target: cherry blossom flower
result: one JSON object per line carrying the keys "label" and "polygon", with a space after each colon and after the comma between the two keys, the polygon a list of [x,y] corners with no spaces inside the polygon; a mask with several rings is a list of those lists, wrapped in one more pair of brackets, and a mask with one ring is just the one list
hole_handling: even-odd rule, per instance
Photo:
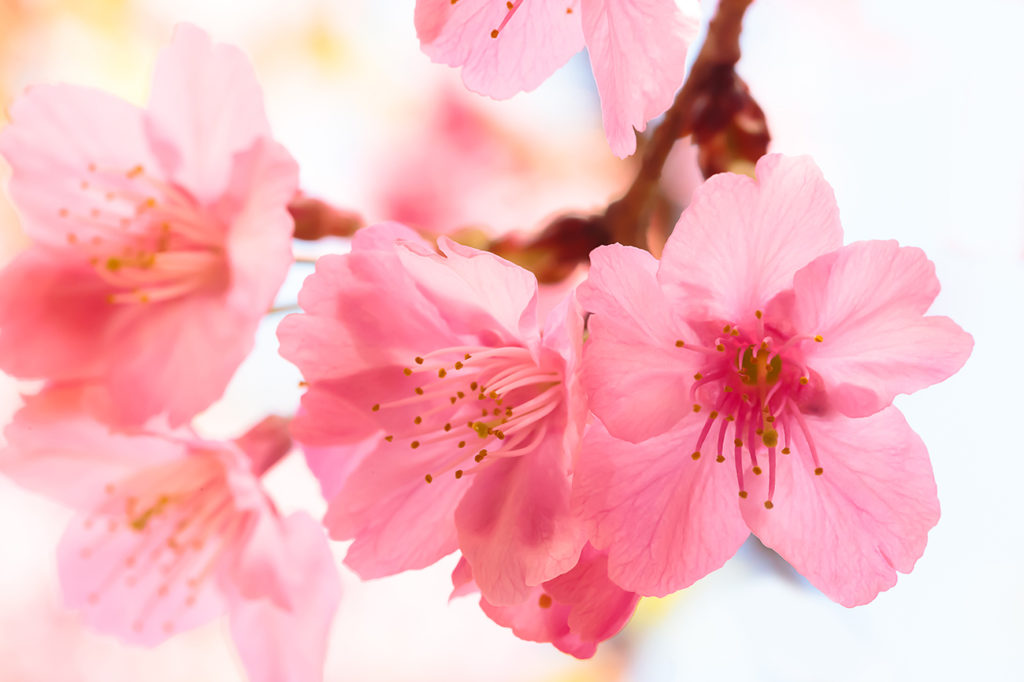
{"label": "cherry blossom flower", "polygon": [[35,86],[13,104],[10,124],[0,134],[0,152],[12,168],[10,193],[33,245],[0,273],[0,369],[21,378],[98,381],[108,387],[119,418],[139,422],[165,412],[173,425],[182,424],[219,397],[238,364],[250,350],[257,325],[270,306],[292,260],[290,246],[292,223],[285,206],[297,188],[297,167],[287,152],[271,139],[255,74],[243,54],[235,48],[213,44],[200,29],[182,24],[158,60],[148,109],[143,110],[99,91],[71,85]]}
{"label": "cherry blossom flower", "polygon": [[[631,617],[639,600],[639,595],[625,590],[609,580],[607,572],[607,555],[587,544],[584,548],[577,565],[566,573],[533,588],[527,600],[512,606],[497,606],[481,598],[480,605],[485,614],[500,625],[512,629],[517,637],[530,641],[551,643],[557,648],[578,658],[589,658],[593,656],[599,643],[617,634]],[[476,591],[469,564],[463,558],[453,573],[453,598]]]}
{"label": "cherry blossom flower", "polygon": [[9,444],[0,457],[0,469],[18,483],[78,509],[58,547],[59,575],[67,606],[80,611],[89,626],[133,644],[155,646],[173,635],[205,623],[226,612],[234,640],[252,682],[321,681],[327,635],[340,595],[340,583],[320,525],[303,512],[281,517],[260,487],[259,476],[291,447],[265,423],[235,443],[203,441],[188,432],[146,427],[128,434],[116,432],[87,415],[83,405],[94,398],[90,390],[61,387],[31,397],[5,432]]}
{"label": "cherry blossom flower", "polygon": [[416,0],[415,23],[423,51],[434,61],[462,68],[462,79],[469,89],[501,100],[535,88],[576,53],[586,46],[601,100],[605,131],[613,152],[622,158],[634,153],[636,145],[634,129],[643,132],[646,122],[667,110],[684,77],[687,46],[695,35],[700,20],[696,8],[684,14],[673,0],[456,0]]}
{"label": "cherry blossom flower", "polygon": [[891,402],[896,394],[912,392],[949,377],[967,360],[973,339],[948,318],[924,315],[940,288],[932,265],[921,251],[882,240],[844,245],[833,192],[810,159],[766,156],[756,165],[757,180],[727,173],[714,176],[698,190],[668,242],[660,263],[646,252],[614,244],[594,251],[590,278],[578,295],[592,316],[583,372],[593,411],[603,421],[587,435],[575,479],[575,495],[596,547],[609,551],[609,576],[623,587],[648,595],[663,595],[686,586],[724,563],[752,531],[831,598],[847,606],[865,603],[896,582],[896,572],[910,572],[940,514],[927,449]]}
{"label": "cherry blossom flower", "polygon": [[300,368],[309,386],[292,429],[297,439],[312,448],[308,456],[349,448],[347,464],[310,463],[316,473],[333,472],[345,481],[324,481],[325,493],[335,492],[324,521],[335,539],[355,538],[345,561],[365,579],[427,566],[459,548],[471,566],[477,584],[492,603],[506,605],[522,602],[536,586],[573,568],[586,539],[569,509],[571,467],[586,416],[585,400],[578,383],[578,355],[582,341],[582,319],[571,298],[550,314],[543,330],[536,320],[537,281],[530,273],[498,257],[440,238],[440,255],[408,228],[387,223],[358,232],[349,255],[321,257],[298,297],[305,314],[289,315],[278,328],[282,355]]}

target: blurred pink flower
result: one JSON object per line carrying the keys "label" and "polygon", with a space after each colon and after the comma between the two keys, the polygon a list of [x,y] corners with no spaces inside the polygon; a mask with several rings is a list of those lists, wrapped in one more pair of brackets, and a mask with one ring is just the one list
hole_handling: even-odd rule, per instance
{"label": "blurred pink flower", "polygon": [[345,561],[365,579],[423,567],[460,548],[485,596],[495,604],[516,604],[529,596],[532,588],[574,567],[585,539],[569,508],[570,472],[586,415],[584,397],[578,385],[578,355],[582,341],[582,319],[571,298],[550,315],[542,331],[536,319],[537,282],[529,272],[497,257],[440,238],[441,256],[407,227],[387,223],[358,232],[350,255],[321,257],[299,296],[305,314],[288,316],[279,327],[282,355],[300,368],[309,386],[293,428],[297,440],[314,447],[308,456],[329,454],[332,446],[351,445],[357,461],[338,466],[313,461],[314,472],[335,472],[344,482],[324,482],[324,491],[335,492],[324,521],[336,539],[355,538]]}
{"label": "blurred pink flower", "polygon": [[0,133],[0,151],[12,167],[10,193],[33,245],[0,273],[0,368],[16,377],[58,380],[94,380],[107,386],[119,418],[139,422],[165,412],[173,425],[181,424],[219,397],[238,364],[250,350],[257,324],[270,306],[290,264],[292,223],[285,206],[297,188],[297,167],[287,152],[271,139],[255,74],[243,54],[235,48],[213,44],[200,29],[182,24],[158,61],[147,111],[98,91],[67,85],[33,87],[12,106],[12,123]]}
{"label": "blurred pink flower", "polygon": [[367,162],[369,203],[366,214],[437,234],[450,234],[457,229],[476,228],[490,235],[533,229],[554,214],[564,213],[569,207],[588,211],[632,180],[632,168],[613,159],[587,126],[541,136],[511,126],[497,117],[478,97],[445,81],[433,88],[426,108],[391,126],[387,140]]}
{"label": "blurred pink flower", "polygon": [[[588,658],[594,655],[598,644],[618,633],[633,614],[640,597],[636,594],[622,589],[608,578],[606,553],[600,552],[588,544],[584,547],[577,565],[566,573],[533,588],[525,601],[511,606],[495,606],[482,597],[479,603],[483,611],[498,624],[511,629],[521,639],[538,642],[550,642],[557,648],[578,658]],[[469,564],[463,558],[453,572],[453,598],[476,590]]]}
{"label": "blurred pink flower", "polygon": [[594,251],[590,279],[580,290],[581,303],[592,313],[583,373],[593,411],[604,423],[587,434],[576,474],[576,498],[592,532],[591,543],[609,552],[609,574],[619,585],[643,594],[662,595],[684,587],[719,567],[753,531],[831,598],[847,606],[865,603],[896,582],[896,571],[909,572],[924,549],[928,530],[938,521],[939,507],[926,448],[891,402],[897,393],[909,393],[951,376],[968,358],[973,339],[948,318],[924,315],[940,288],[932,265],[920,250],[878,240],[844,245],[834,194],[811,160],[772,155],[757,163],[757,180],[727,173],[714,176],[697,192],[669,240],[660,263],[645,251],[614,245]]}
{"label": "blurred pink flower", "polygon": [[684,77],[687,46],[695,35],[700,21],[696,11],[685,15],[673,0],[516,0],[508,3],[489,0],[417,0],[414,20],[423,51],[434,61],[462,68],[463,81],[469,89],[501,100],[535,88],[572,56],[586,46],[601,99],[604,126],[612,151],[621,158],[634,153],[636,146],[634,130],[644,131],[646,122],[667,110]]}
{"label": "blurred pink flower", "polygon": [[79,510],[58,546],[58,567],[66,605],[81,612],[88,625],[130,643],[152,646],[227,612],[231,631],[251,681],[321,680],[327,635],[340,595],[340,583],[321,527],[304,512],[281,517],[260,486],[259,475],[291,448],[278,431],[263,424],[238,441],[251,449],[250,453],[236,443],[202,441],[189,432],[146,427],[125,435],[86,415],[86,405],[94,396],[86,389],[61,387],[31,397],[5,432],[9,445],[0,456],[0,469],[18,483]]}

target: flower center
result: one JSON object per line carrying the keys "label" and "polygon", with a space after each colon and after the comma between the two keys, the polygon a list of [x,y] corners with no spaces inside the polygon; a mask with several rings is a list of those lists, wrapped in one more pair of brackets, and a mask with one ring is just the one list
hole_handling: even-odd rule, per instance
{"label": "flower center", "polygon": [[172,299],[200,290],[223,288],[227,283],[227,266],[223,251],[224,229],[187,191],[151,176],[140,165],[125,171],[103,169],[90,163],[87,174],[80,184],[81,193],[70,206],[59,209],[59,216],[68,223],[67,243],[84,254],[92,268],[111,288],[106,300],[111,303],[143,303]]}
{"label": "flower center", "polygon": [[544,438],[549,427],[547,418],[562,404],[561,390],[551,390],[562,382],[561,370],[539,366],[528,349],[520,347],[449,347],[416,357],[413,364],[402,371],[412,385],[413,396],[371,406],[394,430],[384,439],[395,446],[430,449],[432,468],[423,478],[429,484],[436,476],[452,472],[456,479],[475,473],[490,459],[525,455]]}
{"label": "flower center", "polygon": [[759,456],[766,456],[769,481],[765,508],[773,509],[776,479],[777,452],[788,456],[794,433],[799,435],[812,459],[816,476],[824,473],[800,407],[812,389],[809,373],[801,359],[800,345],[806,342],[823,342],[822,336],[796,336],[780,341],[767,333],[761,311],[755,311],[756,329],[742,330],[733,323],[725,324],[720,333],[705,335],[713,338],[710,345],[679,339],[675,347],[699,354],[703,357],[701,369],[695,374],[690,393],[694,413],[700,413],[708,404],[712,407],[697,439],[691,458],[696,461],[701,459],[703,449],[717,422],[716,462],[726,462],[728,436],[732,436],[731,454],[735,467],[740,498],[748,498],[743,476],[748,462],[754,475],[762,475]]}
{"label": "flower center", "polygon": [[123,601],[123,588],[140,590],[131,600],[131,606],[136,612],[132,627],[138,634],[151,627],[151,619],[161,613],[162,623],[158,624],[167,634],[174,630],[174,620],[195,605],[201,590],[215,573],[226,548],[245,531],[250,515],[236,513],[221,465],[211,457],[196,456],[148,469],[136,476],[119,483],[106,485],[106,498],[82,524],[91,537],[79,548],[79,558],[95,564],[96,572],[89,571],[91,585],[86,604],[96,607],[109,591],[111,600]]}

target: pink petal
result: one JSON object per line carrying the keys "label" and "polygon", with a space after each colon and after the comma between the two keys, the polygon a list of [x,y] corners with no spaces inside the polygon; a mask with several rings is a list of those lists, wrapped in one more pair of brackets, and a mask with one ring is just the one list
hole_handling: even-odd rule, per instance
{"label": "pink petal", "polygon": [[0,470],[20,485],[80,510],[92,509],[109,486],[146,467],[177,460],[186,455],[186,447],[181,443],[159,437],[114,434],[105,426],[91,417],[92,403],[101,398],[95,391],[71,387],[45,390],[38,395],[27,398],[26,403],[3,432],[8,445],[0,454]]}
{"label": "pink petal", "polygon": [[110,367],[107,382],[124,418],[139,422],[152,415],[164,412],[172,425],[183,424],[220,397],[239,363],[252,347],[259,317],[224,307],[223,300],[213,297],[191,297],[146,305],[145,315],[137,315],[123,326],[111,329],[111,353],[120,359]]}
{"label": "pink petal", "polygon": [[[511,340],[537,334],[536,308],[537,296],[537,282],[535,276],[527,270],[493,254],[457,244],[446,237],[440,237],[438,244],[444,258],[432,255],[425,256],[402,249],[398,251],[401,263],[449,321],[463,320],[467,330],[472,331],[500,326],[508,331],[507,340]],[[490,323],[481,312],[486,311],[498,324]]]}
{"label": "pink petal", "polygon": [[340,599],[340,584],[332,556],[319,525],[306,515],[298,512],[284,520],[283,545],[280,549],[287,560],[287,581],[290,609],[284,609],[267,600],[232,599],[229,616],[232,635],[250,680],[254,682],[318,682],[323,679],[323,668],[329,630]]}
{"label": "pink petal", "polygon": [[323,496],[327,501],[339,494],[351,474],[367,456],[376,450],[379,440],[379,433],[359,443],[348,445],[324,446],[313,446],[303,443],[301,446],[308,466],[320,484]]}
{"label": "pink petal", "polygon": [[847,416],[866,416],[888,406],[897,393],[910,393],[948,378],[962,366],[972,350],[973,338],[947,317],[923,316],[940,288],[932,264],[920,249],[900,247],[895,241],[856,242],[819,258],[798,272],[794,284],[794,324],[798,333],[823,336],[823,343],[805,343],[807,364],[823,378],[834,405]]}
{"label": "pink petal", "polygon": [[415,22],[422,49],[432,61],[462,68],[462,80],[470,90],[499,99],[509,98],[518,92],[533,90],[584,46],[579,10],[567,11],[569,4],[563,0],[524,0],[496,38],[491,37],[509,12],[505,3],[486,0],[416,0]]}
{"label": "pink petal", "polygon": [[264,110],[262,92],[252,67],[245,55],[235,47],[213,43],[204,31],[189,24],[178,24],[169,46],[162,51],[157,62],[148,109],[152,144],[158,151],[166,173],[203,202],[216,198],[229,183],[233,155],[250,147],[258,138],[271,136]]}
{"label": "pink petal", "polygon": [[671,104],[685,74],[687,47],[699,30],[699,17],[685,16],[673,0],[582,0],[581,7],[585,40],[601,100],[604,126],[612,151],[621,158],[631,155],[636,149],[635,129],[641,132],[645,130],[647,122],[665,112]]}
{"label": "pink petal", "polygon": [[16,377],[64,380],[98,376],[110,359],[110,345],[104,332],[113,321],[130,313],[123,308],[109,305],[106,298],[110,288],[86,265],[63,260],[49,248],[32,247],[18,256],[0,272],[0,367]]}
{"label": "pink petal", "polygon": [[290,431],[291,419],[274,415],[270,415],[262,420],[241,436],[235,440],[235,444],[247,455],[254,475],[259,477],[275,463],[287,455],[293,448],[293,444]]}
{"label": "pink petal", "polygon": [[616,436],[637,442],[664,432],[689,413],[691,406],[683,400],[667,400],[665,396],[685,396],[701,357],[675,346],[679,338],[693,338],[685,324],[673,318],[673,306],[664,295],[655,277],[657,262],[649,253],[632,247],[612,245],[595,249],[590,255],[592,266],[588,280],[577,291],[582,306],[593,314],[588,321],[590,335],[584,347],[583,382],[590,399],[590,408]]}
{"label": "pink petal", "polygon": [[[260,320],[270,307],[293,262],[292,243],[294,222],[286,207],[298,190],[298,166],[288,152],[280,145],[268,139],[262,139],[234,157],[228,186],[211,210],[227,227],[225,252],[229,263],[231,284],[226,296],[226,305],[256,320]],[[242,358],[237,358],[233,361],[238,364]]]}
{"label": "pink petal", "polygon": [[103,171],[126,172],[137,166],[152,167],[156,165],[145,134],[143,110],[107,94],[87,88],[67,85],[33,87],[15,101],[10,112],[11,123],[0,132],[0,152],[13,169],[8,191],[21,216],[24,230],[35,241],[68,249],[68,233],[75,232],[80,238],[89,239],[92,235],[87,218],[91,209],[104,200],[81,183],[91,181],[91,163]]}
{"label": "pink petal", "polygon": [[674,292],[676,302],[686,307],[689,317],[752,326],[755,310],[763,310],[768,301],[783,289],[791,288],[795,272],[818,256],[842,246],[842,231],[833,191],[810,158],[766,155],[757,162],[757,179],[725,172],[714,176],[695,191],[691,205],[683,213],[666,245],[658,275],[659,281]]}
{"label": "pink petal", "polygon": [[[415,280],[406,273],[394,246],[390,252],[381,250],[354,251],[344,256],[324,256],[317,261],[316,271],[305,280],[299,295],[299,304],[308,314],[287,316],[278,329],[282,356],[299,367],[307,381],[350,375],[368,367],[387,365],[406,366],[415,357],[435,348],[462,344],[461,340],[448,329],[436,304],[420,291]],[[403,310],[403,315],[395,315],[394,310]]]}
{"label": "pink petal", "polygon": [[472,570],[465,558],[461,557],[452,573],[451,580],[452,578],[453,589],[449,597],[449,601],[458,597],[473,593],[478,592],[478,588],[473,580],[472,574]]}
{"label": "pink petal", "polygon": [[585,436],[574,480],[574,501],[588,528],[592,545],[608,552],[608,575],[624,589],[650,596],[662,596],[683,588],[717,568],[733,555],[749,533],[736,507],[736,482],[731,464],[716,462],[713,448],[706,446],[697,462],[691,458],[702,425],[695,421],[637,445],[611,437],[600,424],[595,423]]}
{"label": "pink petal", "polygon": [[[236,551],[232,561],[225,568],[226,579],[230,584],[230,590],[245,599],[264,599],[283,609],[293,609],[288,581],[288,577],[291,570],[291,558],[286,549],[287,530],[268,501],[264,498],[258,508],[249,512],[245,532],[238,538]],[[263,497],[255,479],[247,477],[251,487]]]}
{"label": "pink petal", "polygon": [[623,590],[608,579],[606,556],[588,545],[584,548],[577,565],[565,574],[532,589],[524,602],[509,606],[495,606],[482,597],[480,604],[483,611],[498,624],[512,629],[516,636],[529,641],[550,642],[563,651],[579,658],[588,658],[594,655],[598,644],[616,634],[630,618],[639,600],[639,595]]}
{"label": "pink petal", "polygon": [[609,579],[607,567],[607,554],[599,551],[588,544],[584,549],[577,565],[570,571],[544,584],[545,590],[556,602],[573,606],[568,621],[570,631],[583,642],[601,642],[613,636],[622,629],[632,615],[639,600],[639,595],[623,589]]}
{"label": "pink petal", "polygon": [[[349,477],[341,492],[330,501],[324,523],[334,540],[354,539],[344,562],[365,579],[426,567],[456,549],[457,541],[453,517],[455,509],[467,489],[467,481],[455,479],[451,473],[439,475],[436,465],[439,457],[447,459],[449,454],[445,448],[438,452],[427,446],[414,450],[378,440],[378,449],[366,457]],[[425,475],[431,471],[435,474],[431,483],[425,482]]]}
{"label": "pink petal", "polygon": [[572,569],[586,540],[579,522],[571,515],[569,466],[559,433],[550,435],[526,455],[493,462],[481,469],[455,513],[460,549],[471,566],[475,581],[488,601],[500,605],[515,604],[526,598],[530,588]]}
{"label": "pink petal", "polygon": [[566,406],[566,422],[563,439],[563,451],[578,454],[580,441],[589,416],[589,404],[582,382],[582,356],[585,333],[583,312],[574,292],[570,292],[546,317],[543,334],[543,346],[553,351],[563,363],[564,388],[563,393]]}
{"label": "pink petal", "polygon": [[750,497],[741,504],[743,515],[753,532],[833,600],[850,607],[870,602],[878,593],[895,585],[898,572],[909,573],[924,550],[928,532],[939,520],[939,507],[932,471],[924,445],[896,408],[888,408],[872,416],[860,419],[805,417],[824,471],[820,476],[813,475],[814,465],[799,437],[793,445],[794,454],[780,462],[773,510],[764,509],[765,477],[755,477]]}

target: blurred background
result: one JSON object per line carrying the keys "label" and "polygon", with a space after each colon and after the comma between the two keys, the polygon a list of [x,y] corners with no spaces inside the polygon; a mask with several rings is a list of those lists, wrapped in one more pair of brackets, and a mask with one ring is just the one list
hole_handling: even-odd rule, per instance
{"label": "blurred background", "polygon": [[[935,263],[944,288],[932,312],[951,316],[976,337],[975,353],[961,373],[941,385],[897,402],[930,449],[944,514],[914,572],[869,605],[850,610],[831,602],[753,539],[724,568],[669,599],[644,601],[633,622],[590,661],[578,662],[545,645],[522,642],[484,617],[470,597],[447,603],[451,560],[422,572],[363,583],[343,568],[344,596],[331,634],[327,681],[593,680],[1009,680],[1024,675],[1024,440],[1015,431],[1024,416],[1024,365],[1012,349],[1024,336],[1024,4],[1017,0],[828,0],[756,0],[745,21],[739,70],[767,116],[775,152],[812,154],[836,190],[848,241],[887,237],[924,248]],[[304,190],[375,220],[397,219],[434,232],[470,227],[497,233],[535,228],[557,212],[599,210],[628,186],[635,162],[617,160],[607,149],[586,55],[578,56],[537,91],[499,103],[465,92],[455,71],[430,63],[419,51],[412,20],[413,0],[249,0],[0,0],[0,111],[30,82],[68,82],[91,85],[143,104],[155,55],[178,21],[188,20],[249,53],[261,78],[274,131],[300,162]],[[85,630],[75,614],[62,609],[53,551],[69,515],[65,510],[0,481],[0,682],[240,681],[243,677],[222,621],[181,636],[153,650],[134,649]],[[198,423],[207,435],[232,437],[270,411],[289,413],[297,406],[299,374],[276,355],[275,317],[267,317],[256,347],[221,400]],[[267,483],[282,509],[324,510],[316,483],[294,455],[272,472]],[[699,178],[691,152],[680,145],[671,162],[666,190],[684,203]],[[0,261],[23,245],[14,213],[0,195]],[[0,376],[0,423],[6,423],[26,388]],[[279,302],[291,303],[309,266],[296,266]]]}

